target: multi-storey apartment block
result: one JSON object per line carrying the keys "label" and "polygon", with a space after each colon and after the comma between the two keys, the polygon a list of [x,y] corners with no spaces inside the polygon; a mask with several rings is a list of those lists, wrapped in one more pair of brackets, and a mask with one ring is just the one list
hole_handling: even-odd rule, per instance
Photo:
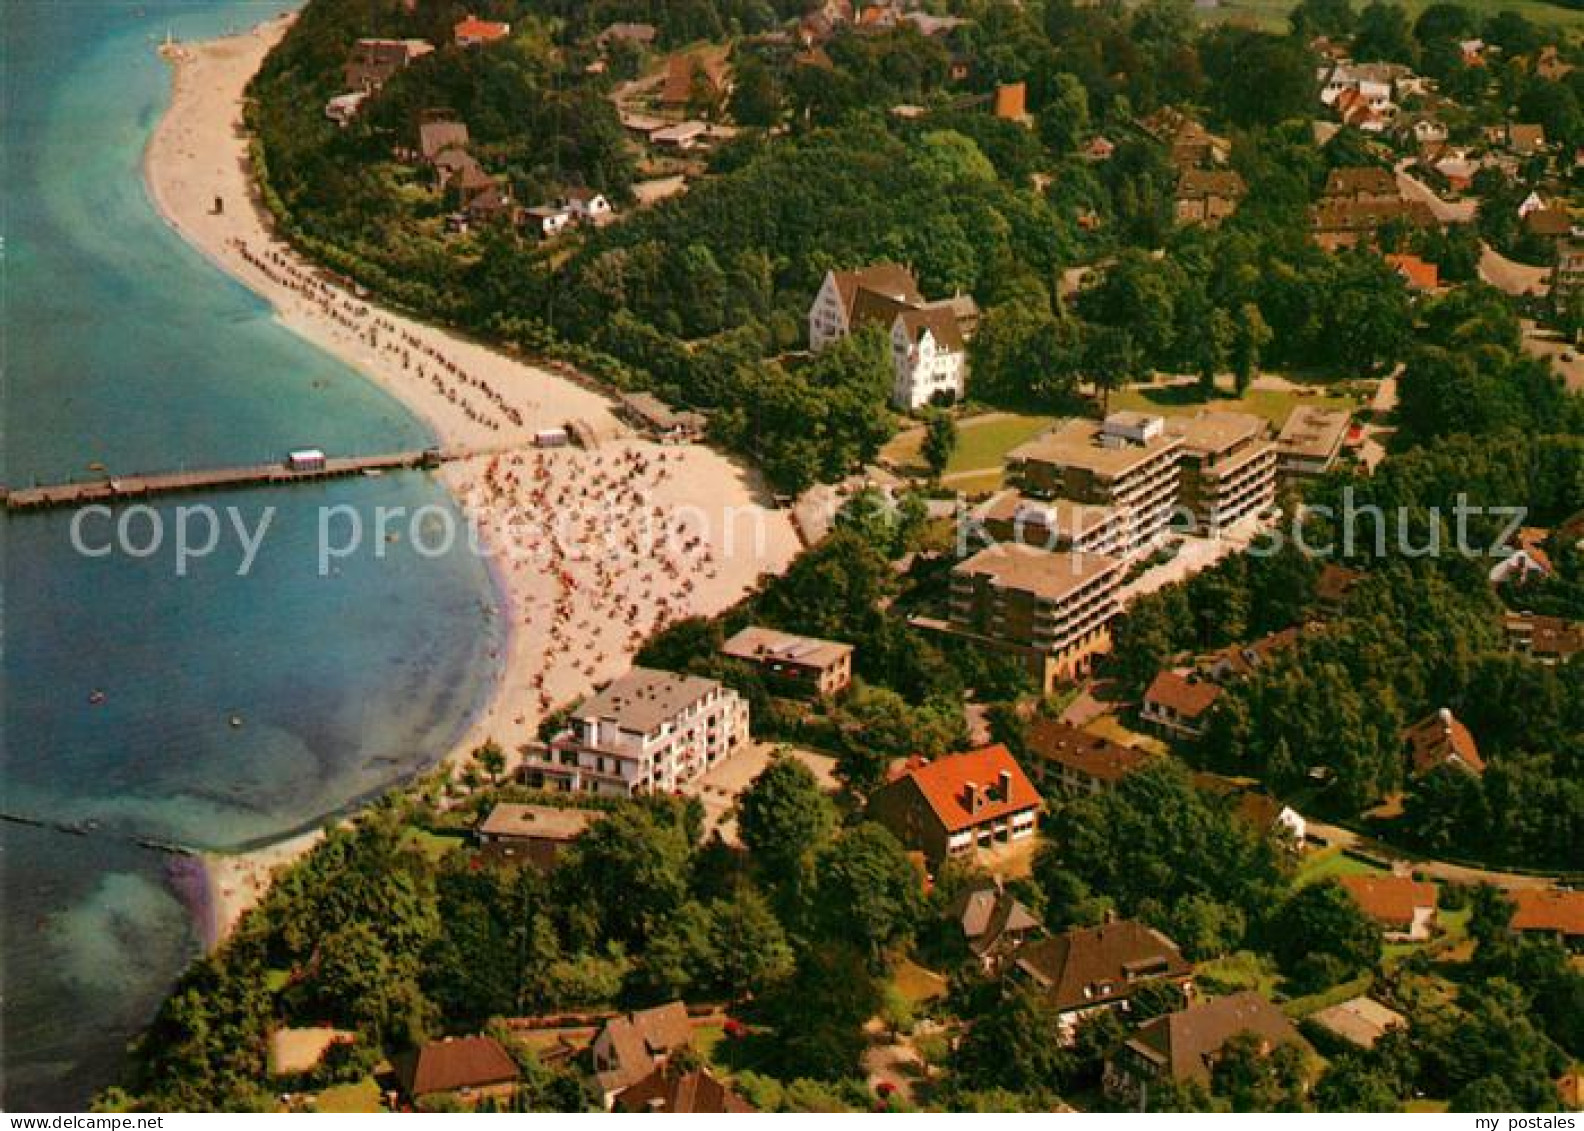
{"label": "multi-storey apartment block", "polygon": [[1029,497],[1014,491],[1006,491],[995,496],[975,512],[976,521],[985,538],[996,543],[1018,542],[1046,550],[1102,554],[1120,554],[1127,545],[1128,526],[1124,512],[1112,506],[1075,503],[1064,499],[1048,500]]}
{"label": "multi-storey apartment block", "polygon": [[958,565],[952,573],[947,630],[981,640],[1022,659],[1043,686],[1087,672],[1092,657],[1110,649],[1110,623],[1120,610],[1117,594],[1126,569],[1123,559],[1099,554],[1054,553],[1017,543],[989,547]]}
{"label": "multi-storey apartment block", "polygon": [[1317,477],[1331,471],[1339,460],[1351,423],[1351,414],[1345,409],[1330,409],[1312,406],[1300,406],[1291,413],[1278,436],[1279,470],[1283,478],[1304,479]]}
{"label": "multi-storey apartment block", "polygon": [[1217,530],[1271,507],[1276,497],[1277,447],[1267,440],[1267,424],[1262,418],[1246,413],[1206,411],[1192,417],[1175,419],[1168,424],[1167,433],[1181,438],[1179,505],[1192,513],[1196,526]]}
{"label": "multi-storey apartment block", "polygon": [[674,790],[692,781],[745,746],[749,737],[749,705],[734,691],[713,680],[636,667],[575,710],[566,729],[551,740],[544,752],[529,755],[525,768],[530,781],[546,786],[609,795],[625,795]]}
{"label": "multi-storey apartment block", "polygon": [[1121,549],[1128,554],[1159,538],[1169,524],[1179,488],[1179,461],[1184,444],[1182,437],[1168,433],[1162,417],[1136,412],[1117,412],[1101,423],[1075,418],[1016,448],[1007,456],[1008,479],[1025,494],[1048,499],[1062,499],[1081,504],[1113,507],[1127,515],[1127,530]]}

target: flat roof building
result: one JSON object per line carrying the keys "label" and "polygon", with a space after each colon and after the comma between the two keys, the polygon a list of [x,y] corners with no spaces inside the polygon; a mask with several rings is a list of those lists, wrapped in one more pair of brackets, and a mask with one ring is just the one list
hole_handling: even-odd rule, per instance
{"label": "flat roof building", "polygon": [[516,803],[502,803],[496,805],[476,829],[477,841],[497,859],[527,863],[546,870],[553,867],[562,852],[604,814],[592,810]]}
{"label": "flat roof building", "polygon": [[749,741],[749,707],[739,694],[714,680],[636,667],[573,711],[567,729],[554,737],[545,749],[528,755],[525,768],[532,784],[618,796],[654,792],[671,792],[703,775],[713,766],[739,752]]}
{"label": "flat roof building", "polygon": [[995,543],[1021,543],[1045,550],[1100,554],[1120,554],[1125,547],[1127,536],[1126,514],[1118,508],[1104,505],[1079,503],[1064,499],[1042,499],[1026,496],[1016,491],[1003,491],[978,508],[975,517],[984,534]]}
{"label": "flat roof building", "polygon": [[1196,526],[1218,531],[1274,505],[1276,494],[1277,448],[1267,440],[1268,426],[1264,419],[1248,413],[1205,411],[1190,417],[1173,418],[1167,425],[1167,433],[1181,438],[1179,506],[1192,512]]}
{"label": "flat roof building", "polygon": [[1351,413],[1343,409],[1332,409],[1313,406],[1299,406],[1292,411],[1277,437],[1280,474],[1286,478],[1313,478],[1329,472],[1336,466],[1351,423]]}
{"label": "flat roof building", "polygon": [[1092,657],[1110,649],[1110,622],[1121,612],[1117,594],[1126,571],[1123,559],[1105,555],[1049,552],[1017,543],[991,546],[958,565],[952,572],[948,614],[950,630],[989,642],[1024,659],[1030,670],[1047,688],[1059,678],[1071,678],[1087,671]]}
{"label": "flat roof building", "polygon": [[1007,460],[1008,479],[1024,493],[1041,498],[1062,498],[1078,503],[1116,507],[1130,516],[1125,550],[1132,552],[1156,538],[1167,526],[1179,490],[1179,461],[1183,445],[1182,437],[1168,433],[1163,417],[1133,412],[1117,412],[1100,422],[1070,419],[1009,452]]}
{"label": "flat roof building", "polygon": [[851,683],[853,647],[849,644],[796,635],[761,626],[749,626],[726,641],[721,650],[725,655],[755,665],[777,689],[803,695],[824,696],[837,694]]}

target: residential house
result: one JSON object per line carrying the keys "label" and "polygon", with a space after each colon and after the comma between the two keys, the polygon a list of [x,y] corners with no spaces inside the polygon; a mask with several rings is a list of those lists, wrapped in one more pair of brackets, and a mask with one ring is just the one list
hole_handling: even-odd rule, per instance
{"label": "residential house", "polygon": [[1272,507],[1276,497],[1277,446],[1267,440],[1268,426],[1264,419],[1253,414],[1206,410],[1189,417],[1177,417],[1167,421],[1166,432],[1180,438],[1178,506],[1192,513],[1196,525],[1215,533]]}
{"label": "residential house", "polygon": [[1424,89],[1406,66],[1389,63],[1360,63],[1343,62],[1321,70],[1320,100],[1326,107],[1333,107],[1346,96],[1360,98],[1369,106],[1384,117],[1394,116],[1397,110],[1396,99]]}
{"label": "residential house", "polygon": [[1155,677],[1141,700],[1140,717],[1147,726],[1170,738],[1195,739],[1203,736],[1210,712],[1222,693],[1222,687],[1194,673],[1186,674],[1171,670],[1164,670]]}
{"label": "residential house", "polygon": [[932,869],[950,858],[971,857],[981,850],[1024,840],[1035,835],[1042,799],[1006,746],[998,744],[929,761],[914,760],[869,798],[869,815],[892,831],[904,845],[921,851]]}
{"label": "residential house", "polygon": [[1438,906],[1438,890],[1435,884],[1415,880],[1407,876],[1379,874],[1360,874],[1339,876],[1338,882],[1366,916],[1382,928],[1387,940],[1393,942],[1424,942],[1431,937],[1435,925]]}
{"label": "residential house", "polygon": [[469,143],[469,131],[465,123],[450,119],[437,117],[420,123],[418,132],[419,140],[419,151],[424,161],[432,165],[444,154],[453,151],[464,154]]}
{"label": "residential house", "polygon": [[994,972],[1020,947],[1043,932],[1043,926],[1035,915],[996,881],[964,888],[953,901],[947,915],[959,925],[965,943],[986,972]]}
{"label": "residential house", "polygon": [[1106,1066],[1105,1089],[1120,1100],[1148,1102],[1150,1084],[1168,1079],[1180,1084],[1192,1082],[1208,1087],[1220,1052],[1234,1036],[1251,1033],[1267,1053],[1281,1046],[1293,1046],[1309,1052],[1309,1047],[1282,1011],[1255,991],[1246,990],[1149,1020],[1129,1039]]}
{"label": "residential house", "polygon": [[541,238],[548,239],[560,234],[573,224],[573,214],[566,208],[556,205],[541,205],[526,209],[524,214],[527,222]]}
{"label": "residential house", "polygon": [[1322,609],[1328,612],[1337,612],[1343,607],[1354,589],[1368,576],[1362,572],[1344,567],[1328,561],[1322,567],[1316,581],[1316,597]]}
{"label": "residential house", "polygon": [[882,325],[890,330],[893,365],[893,404],[909,411],[941,399],[959,400],[966,389],[967,343],[977,325],[978,310],[971,297],[961,295],[937,301],[925,301],[911,272],[895,263],[881,263],[850,271],[828,271],[808,315],[809,345],[814,353],[866,325]]}
{"label": "residential house", "polygon": [[1391,1030],[1406,1031],[1409,1023],[1404,1016],[1369,997],[1358,996],[1310,1014],[1307,1020],[1335,1038],[1360,1049],[1372,1048]]}
{"label": "residential house", "polygon": [[1425,113],[1417,113],[1399,119],[1400,136],[1410,140],[1423,151],[1427,148],[1444,144],[1449,136],[1448,128],[1438,117]]}
{"label": "residential house", "polygon": [[1225,163],[1230,153],[1230,143],[1225,139],[1212,134],[1194,119],[1176,108],[1166,107],[1153,113],[1138,123],[1141,129],[1151,138],[1167,147],[1170,163],[1179,170]]}
{"label": "residential house", "polygon": [[590,1048],[590,1058],[596,1084],[608,1111],[620,1094],[646,1080],[658,1069],[663,1069],[676,1051],[691,1044],[692,1030],[686,1007],[681,1001],[673,1002],[611,1018],[596,1036]]}
{"label": "residential house", "polygon": [[1292,626],[1245,644],[1233,644],[1206,656],[1199,664],[1199,671],[1207,678],[1224,685],[1232,680],[1249,678],[1282,654],[1294,650],[1300,642],[1305,631],[1302,626]]}
{"label": "residential house", "polygon": [[1066,421],[1007,453],[1006,471],[1009,482],[1025,494],[1041,498],[1064,499],[1084,505],[1114,507],[1128,517],[1125,553],[1133,553],[1151,545],[1167,530],[1178,495],[1183,438],[1168,431],[1163,417],[1135,412],[1115,412],[1099,423],[1078,419]]}
{"label": "residential house", "polygon": [[961,17],[935,15],[921,10],[916,10],[903,13],[902,20],[913,24],[924,37],[937,38],[948,34],[955,29],[966,25],[969,21]]}
{"label": "residential house", "polygon": [[388,39],[364,38],[356,41],[344,70],[344,84],[349,91],[368,93],[377,91],[396,74],[418,59],[433,52],[434,46],[423,39]]}
{"label": "residential house", "polygon": [[1584,951],[1584,892],[1573,890],[1547,889],[1520,889],[1507,893],[1516,906],[1509,929],[1522,934],[1532,934],[1552,937],[1575,953]]}
{"label": "residential house", "polygon": [[1396,107],[1388,99],[1383,102],[1379,98],[1377,92],[1365,86],[1343,90],[1332,104],[1332,109],[1342,124],[1369,134],[1383,134],[1394,121]]}
{"label": "residential house", "polygon": [[1517,532],[1516,545],[1503,546],[1508,555],[1489,570],[1488,577],[1493,586],[1509,583],[1521,585],[1531,580],[1554,576],[1555,569],[1545,545],[1550,532],[1542,528],[1524,527]]}
{"label": "residential house", "polygon": [[1538,191],[1531,190],[1520,203],[1517,208],[1517,215],[1521,220],[1527,218],[1531,213],[1544,210],[1549,206]]}
{"label": "residential house", "polygon": [[1017,543],[990,546],[953,568],[946,623],[937,627],[976,641],[1018,659],[1043,688],[1052,688],[1058,680],[1075,678],[1088,671],[1095,656],[1110,650],[1110,622],[1122,611],[1117,595],[1126,572],[1125,560],[1107,555],[1052,552]]}
{"label": "residential house", "polygon": [[1542,663],[1556,665],[1584,652],[1584,622],[1572,621],[1557,617],[1522,612],[1505,614],[1504,623],[1510,645],[1514,650],[1525,654]]}
{"label": "residential house", "polygon": [[1534,62],[1534,71],[1537,76],[1547,81],[1559,82],[1574,70],[1574,66],[1562,59],[1556,45],[1552,44],[1541,48]]}
{"label": "residential house", "polygon": [[511,27],[510,23],[482,20],[470,13],[454,26],[454,40],[457,46],[465,48],[479,47],[506,39],[510,35]]}
{"label": "residential house", "polygon": [[1070,1041],[1080,1021],[1097,1012],[1112,1010],[1127,1011],[1132,997],[1143,985],[1166,985],[1177,989],[1186,1005],[1192,992],[1193,967],[1170,938],[1159,931],[1133,920],[1116,920],[1094,927],[1079,928],[1023,946],[1014,957],[1014,972],[1037,989],[1057,1014],[1061,1040]]}
{"label": "residential house", "polygon": [[520,1076],[516,1062],[499,1042],[487,1035],[431,1041],[406,1054],[394,1057],[394,1065],[401,1092],[414,1105],[425,1106],[444,1100],[453,1100],[465,1106],[472,1106],[484,1100],[507,1100],[515,1092]]}
{"label": "residential house", "polygon": [[1248,190],[1241,176],[1234,171],[1190,168],[1182,171],[1179,177],[1175,197],[1175,216],[1178,223],[1215,227],[1234,213]]}
{"label": "residential house", "polygon": [[617,405],[617,415],[642,432],[664,443],[689,443],[701,439],[706,432],[708,420],[704,414],[687,410],[676,410],[648,391],[619,394]]}
{"label": "residential house", "polygon": [[998,119],[1024,125],[1030,125],[1033,120],[1026,107],[1026,84],[1022,82],[999,85],[994,92],[993,115]]}
{"label": "residential house", "polygon": [[356,117],[369,96],[367,92],[357,91],[334,97],[328,100],[325,106],[325,116],[342,128],[346,128]]}
{"label": "residential house", "polygon": [[1316,241],[1323,249],[1332,250],[1372,243],[1379,229],[1389,223],[1414,230],[1439,226],[1434,213],[1424,201],[1403,199],[1395,177],[1389,170],[1376,167],[1347,167],[1330,170],[1323,196],[1311,210],[1311,230]]}
{"label": "residential house", "polygon": [[686,152],[705,145],[709,139],[710,131],[707,123],[696,120],[690,120],[670,125],[663,125],[651,131],[648,135],[649,143],[658,148]]}
{"label": "residential house", "polygon": [[656,1069],[643,1079],[617,1094],[614,1099],[614,1111],[629,1113],[710,1114],[714,1115],[755,1113],[756,1109],[727,1085],[703,1068],[673,1072],[663,1067]]}
{"label": "residential house", "polygon": [[471,223],[481,224],[501,221],[515,225],[520,217],[520,210],[513,201],[509,189],[501,179],[490,177],[486,183],[475,188],[463,187],[463,201],[464,211]]}
{"label": "residential house", "polygon": [[722,653],[756,667],[773,689],[789,694],[816,697],[835,696],[851,684],[853,647],[848,644],[797,635],[762,626],[750,626],[735,634],[723,644]]}
{"label": "residential house", "polygon": [[999,492],[975,510],[974,518],[986,544],[1016,542],[1047,550],[1105,554],[1120,554],[1127,545],[1128,527],[1125,514],[1117,508],[1105,505],[1076,503],[1062,499],[1051,500],[1028,497],[1015,490]]}
{"label": "residential house", "polygon": [[1428,261],[1416,254],[1387,254],[1384,259],[1400,276],[1411,291],[1426,293],[1437,291],[1440,287],[1439,268],[1435,263]]}
{"label": "residential house", "polygon": [[574,187],[566,190],[560,202],[577,222],[593,226],[599,226],[609,222],[615,215],[615,210],[609,201],[601,192],[585,187]]}
{"label": "residential house", "polygon": [[596,45],[603,50],[618,42],[631,44],[645,48],[650,47],[655,43],[658,32],[653,24],[637,22],[615,22],[605,27],[595,38]]}
{"label": "residential house", "polygon": [[1544,152],[1548,148],[1544,128],[1539,124],[1514,124],[1506,126],[1506,146],[1513,154],[1521,158],[1533,156]]}
{"label": "residential house", "polygon": [[1484,773],[1485,764],[1471,731],[1445,706],[1431,715],[1407,728],[1403,735],[1408,751],[1411,776],[1421,777],[1442,766],[1450,766],[1477,775]]}
{"label": "residential house", "polygon": [[494,806],[474,832],[478,841],[491,857],[502,861],[528,863],[545,872],[552,869],[566,849],[604,814],[590,810],[504,802]]}
{"label": "residential house", "polygon": [[1069,796],[1080,796],[1111,790],[1125,777],[1150,762],[1155,756],[1146,751],[1124,745],[1058,720],[1042,717],[1033,721],[1028,728],[1024,759],[1028,772],[1039,788],[1047,794],[1057,790]]}
{"label": "residential house", "polygon": [[1289,415],[1277,437],[1278,471],[1283,478],[1298,480],[1313,479],[1328,473],[1337,467],[1351,424],[1351,413],[1344,409],[1298,406]]}
{"label": "residential house", "polygon": [[722,54],[712,51],[700,51],[673,55],[667,61],[667,70],[659,101],[661,106],[674,109],[696,106],[702,109],[711,110],[723,103],[732,88],[731,72]]}
{"label": "residential house", "polygon": [[1243,822],[1263,835],[1273,834],[1292,851],[1300,851],[1307,841],[1307,821],[1296,809],[1257,789],[1246,789],[1239,792],[1235,806],[1235,813]]}
{"label": "residential house", "polygon": [[619,796],[653,792],[670,792],[699,778],[712,767],[740,752],[749,741],[749,707],[738,693],[713,680],[636,667],[571,712],[568,728],[553,738],[546,748],[528,753],[524,767],[531,784]]}

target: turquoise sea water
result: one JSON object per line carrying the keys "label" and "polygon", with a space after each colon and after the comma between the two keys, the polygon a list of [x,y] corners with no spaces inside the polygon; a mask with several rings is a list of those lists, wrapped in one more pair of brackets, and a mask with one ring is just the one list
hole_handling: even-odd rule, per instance
{"label": "turquoise sea water", "polygon": [[[82,836],[0,822],[1,1102],[7,1110],[76,1107],[114,1077],[122,1048],[199,945],[170,858],[135,844],[139,837],[226,850],[276,838],[380,789],[439,755],[488,693],[501,640],[486,568],[465,552],[426,559],[405,539],[350,557],[321,577],[317,552],[321,506],[454,508],[435,482],[413,473],[293,488],[174,498],[157,508],[170,534],[178,506],[231,506],[251,529],[270,506],[276,512],[249,577],[235,575],[243,553],[234,535],[181,578],[171,552],[86,558],[71,549],[69,512],[0,518],[0,811],[89,828]],[[89,475],[91,461],[121,472],[269,461],[293,447],[316,445],[336,454],[408,449],[428,442],[427,430],[382,391],[272,322],[267,306],[219,273],[167,229],[146,198],[140,168],[143,146],[168,97],[168,73],[153,50],[168,29],[189,40],[247,27],[291,5],[200,0],[73,3],[9,0],[0,4],[0,218],[4,239],[4,290],[0,318],[0,479],[13,486]]]}

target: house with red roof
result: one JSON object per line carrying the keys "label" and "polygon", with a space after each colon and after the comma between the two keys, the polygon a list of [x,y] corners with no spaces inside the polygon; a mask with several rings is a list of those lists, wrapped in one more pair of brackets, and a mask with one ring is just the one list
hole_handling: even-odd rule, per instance
{"label": "house with red roof", "polygon": [[965,753],[950,755],[934,761],[912,761],[869,799],[870,817],[889,828],[905,846],[921,851],[933,869],[949,858],[972,856],[982,849],[1024,840],[1035,835],[1043,799],[1005,745],[996,744]]}
{"label": "house with red roof", "polygon": [[1448,708],[1443,708],[1406,729],[1403,736],[1408,749],[1411,775],[1417,779],[1442,766],[1450,766],[1478,776],[1483,774],[1486,766],[1472,733]]}
{"label": "house with red roof", "polygon": [[1584,951],[1584,892],[1558,889],[1521,889],[1508,893],[1516,906],[1509,928],[1519,933],[1544,935],[1554,938],[1573,951]]}
{"label": "house with red roof", "polygon": [[506,1099],[515,1091],[520,1075],[516,1062],[499,1042],[489,1036],[473,1036],[432,1041],[395,1058],[393,1063],[402,1094],[412,1103],[420,1106],[449,1100],[470,1107],[486,1099]]}
{"label": "house with red roof", "polygon": [[510,23],[482,20],[470,13],[454,26],[454,40],[457,46],[466,48],[486,45],[506,38],[510,35],[511,27]]}
{"label": "house with red roof", "polygon": [[1363,913],[1383,929],[1387,941],[1425,941],[1430,938],[1438,910],[1438,890],[1433,883],[1418,881],[1406,876],[1370,874],[1340,876],[1338,882]]}
{"label": "house with red roof", "polygon": [[1143,722],[1166,737],[1197,738],[1203,735],[1209,712],[1223,692],[1220,686],[1197,672],[1186,674],[1167,669],[1159,673],[1146,691],[1140,705],[1140,716]]}

